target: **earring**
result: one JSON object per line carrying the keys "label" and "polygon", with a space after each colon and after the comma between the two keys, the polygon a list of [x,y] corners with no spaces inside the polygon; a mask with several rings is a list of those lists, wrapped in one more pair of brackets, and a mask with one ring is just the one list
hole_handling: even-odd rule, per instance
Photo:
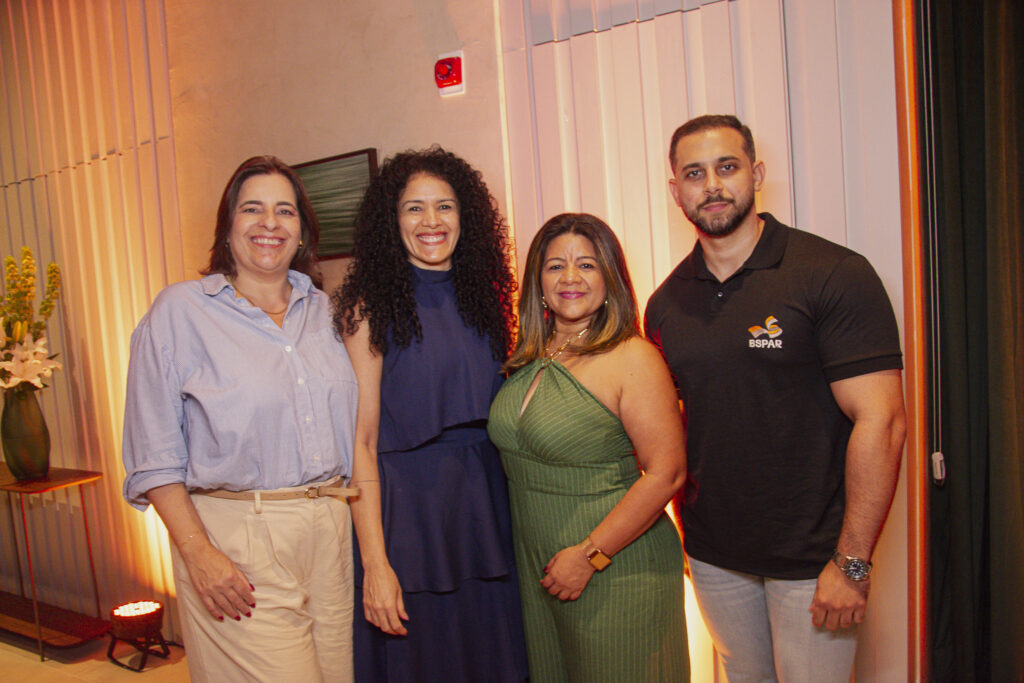
{"label": "earring", "polygon": [[548,306],[545,298],[542,294],[541,299],[542,305],[545,310],[548,310]]}
{"label": "earring", "polygon": [[604,306],[607,306],[608,304],[608,299],[606,298],[603,303]]}
{"label": "earring", "polygon": [[303,240],[300,238],[298,245],[301,248],[304,244]]}

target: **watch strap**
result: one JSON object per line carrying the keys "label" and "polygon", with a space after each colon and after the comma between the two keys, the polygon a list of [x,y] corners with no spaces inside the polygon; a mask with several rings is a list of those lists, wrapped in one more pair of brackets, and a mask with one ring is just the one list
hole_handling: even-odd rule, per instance
{"label": "watch strap", "polygon": [[601,550],[599,550],[588,535],[584,543],[584,549],[585,555],[589,563],[593,566],[596,571],[602,571],[611,564],[612,560]]}

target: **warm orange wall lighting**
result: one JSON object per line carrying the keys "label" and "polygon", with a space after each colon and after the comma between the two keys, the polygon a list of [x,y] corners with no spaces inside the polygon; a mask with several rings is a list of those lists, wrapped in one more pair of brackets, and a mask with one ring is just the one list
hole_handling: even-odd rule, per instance
{"label": "warm orange wall lighting", "polygon": [[170,541],[165,527],[153,507],[149,506],[144,513],[144,520],[147,544],[145,550],[149,559],[149,565],[152,569],[148,580],[156,590],[162,591],[172,598],[176,598],[176,587],[174,583],[170,549]]}
{"label": "warm orange wall lighting", "polygon": [[906,446],[908,494],[908,681],[929,681],[927,639],[927,509],[928,447],[926,331],[924,317],[921,198],[919,169],[918,109],[916,83],[914,6],[912,0],[893,0],[893,13],[899,155],[904,287],[905,371],[905,394],[908,430]]}

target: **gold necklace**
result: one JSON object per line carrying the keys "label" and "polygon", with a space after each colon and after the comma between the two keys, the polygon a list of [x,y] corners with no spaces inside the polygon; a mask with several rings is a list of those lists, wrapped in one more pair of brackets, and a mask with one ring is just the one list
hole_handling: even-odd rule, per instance
{"label": "gold necklace", "polygon": [[260,307],[263,312],[272,317],[283,314],[287,311],[287,305],[280,310],[275,312],[269,311],[262,307]]}
{"label": "gold necklace", "polygon": [[[569,336],[552,352],[546,354],[543,367],[547,367],[552,362],[561,354],[564,352],[569,345],[578,341],[589,329],[585,328],[574,335]],[[554,331],[551,336],[554,337]]]}
{"label": "gold necklace", "polygon": [[269,311],[265,308],[257,303],[256,303],[254,299],[238,288],[237,284],[235,283],[233,279],[229,279],[229,281],[237,293],[247,300],[251,304],[261,309],[266,314],[271,317],[284,314],[287,310],[289,304],[286,303],[285,307],[278,311]]}

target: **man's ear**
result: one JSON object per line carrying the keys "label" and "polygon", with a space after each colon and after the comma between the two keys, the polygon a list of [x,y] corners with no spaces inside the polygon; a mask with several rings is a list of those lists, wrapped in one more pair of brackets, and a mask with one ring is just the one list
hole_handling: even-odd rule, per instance
{"label": "man's ear", "polygon": [[677,182],[675,177],[670,177],[668,181],[670,193],[678,207],[683,208],[679,197],[679,192]]}
{"label": "man's ear", "polygon": [[766,174],[766,168],[763,161],[756,161],[752,168],[752,174],[754,182],[754,187],[755,191],[760,191],[762,185]]}

